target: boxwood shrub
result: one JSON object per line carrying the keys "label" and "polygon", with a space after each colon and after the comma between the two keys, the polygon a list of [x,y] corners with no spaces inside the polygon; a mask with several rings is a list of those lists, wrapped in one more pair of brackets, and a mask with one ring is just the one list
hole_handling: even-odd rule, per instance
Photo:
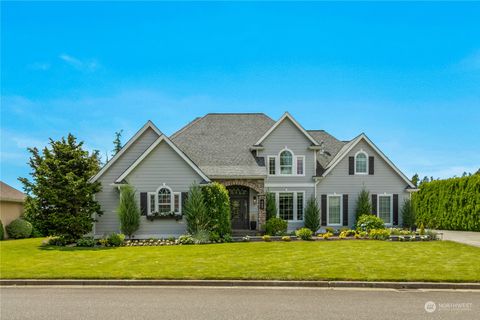
{"label": "boxwood shrub", "polygon": [[280,218],[274,217],[272,218],[271,218],[266,222],[265,229],[267,235],[277,236],[286,234],[288,226],[288,222]]}
{"label": "boxwood shrub", "polygon": [[31,235],[33,228],[31,223],[25,220],[19,218],[14,220],[6,227],[6,230],[10,238],[17,239],[27,238]]}

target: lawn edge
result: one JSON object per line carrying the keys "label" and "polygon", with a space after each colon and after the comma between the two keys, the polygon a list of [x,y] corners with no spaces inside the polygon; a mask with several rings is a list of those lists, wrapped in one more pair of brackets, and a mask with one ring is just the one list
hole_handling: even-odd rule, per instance
{"label": "lawn edge", "polygon": [[0,286],[161,286],[184,286],[219,287],[298,287],[321,288],[378,288],[401,289],[457,289],[480,290],[480,283],[462,283],[440,282],[396,282],[374,281],[289,281],[275,280],[271,281],[267,280],[113,280],[71,279],[0,279]]}

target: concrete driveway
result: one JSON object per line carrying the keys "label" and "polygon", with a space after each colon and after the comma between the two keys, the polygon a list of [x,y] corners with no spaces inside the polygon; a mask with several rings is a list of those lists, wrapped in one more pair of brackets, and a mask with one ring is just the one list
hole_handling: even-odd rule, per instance
{"label": "concrete driveway", "polygon": [[1,320],[18,319],[49,319],[143,319],[243,319],[247,320],[262,319],[337,319],[359,320],[366,319],[477,319],[480,312],[480,291],[452,291],[353,289],[292,288],[187,287],[0,287],[0,316]]}
{"label": "concrete driveway", "polygon": [[445,230],[436,230],[437,232],[442,233],[443,233],[443,240],[448,240],[457,242],[474,246],[480,247],[480,232],[457,231]]}

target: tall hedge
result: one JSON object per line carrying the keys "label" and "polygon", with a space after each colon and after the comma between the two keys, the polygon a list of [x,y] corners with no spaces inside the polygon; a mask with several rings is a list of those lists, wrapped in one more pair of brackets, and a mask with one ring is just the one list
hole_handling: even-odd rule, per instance
{"label": "tall hedge", "polygon": [[413,202],[416,214],[417,225],[423,224],[427,227],[437,229],[475,231],[480,231],[480,175],[475,175],[434,181],[422,183],[418,192],[413,195]]}
{"label": "tall hedge", "polygon": [[229,195],[227,190],[224,185],[217,182],[214,182],[201,188],[205,204],[208,214],[211,218],[210,232],[216,232],[221,237],[231,234],[230,207]]}

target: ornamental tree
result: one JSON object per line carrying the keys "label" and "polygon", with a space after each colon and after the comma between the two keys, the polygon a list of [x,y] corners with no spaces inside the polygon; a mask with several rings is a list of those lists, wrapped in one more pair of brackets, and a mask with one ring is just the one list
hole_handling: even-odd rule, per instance
{"label": "ornamental tree", "polygon": [[40,152],[37,148],[28,148],[31,155],[28,165],[33,169],[30,174],[33,179],[19,178],[27,195],[25,210],[25,216],[27,220],[31,221],[37,231],[45,235],[63,236],[68,241],[73,241],[92,231],[95,213],[102,214],[99,203],[94,199],[94,194],[101,190],[101,185],[97,182],[88,181],[99,169],[99,155],[97,150],[91,153],[83,149],[83,142],[78,142],[73,135],[69,134],[67,138],[63,137],[57,141],[50,139],[49,145]]}
{"label": "ornamental tree", "polygon": [[120,187],[120,202],[118,212],[121,228],[121,232],[131,238],[133,234],[137,231],[140,225],[140,211],[138,207],[137,202],[135,199],[135,191],[133,187],[129,185],[125,185]]}
{"label": "ornamental tree", "polygon": [[314,233],[320,228],[320,210],[318,204],[316,200],[313,196],[311,196],[308,201],[306,206],[305,213],[305,227],[309,229]]}
{"label": "ornamental tree", "polygon": [[356,221],[358,221],[359,217],[363,215],[367,215],[372,214],[372,207],[370,201],[370,195],[368,191],[364,188],[363,188],[359,194],[357,199],[356,206]]}

